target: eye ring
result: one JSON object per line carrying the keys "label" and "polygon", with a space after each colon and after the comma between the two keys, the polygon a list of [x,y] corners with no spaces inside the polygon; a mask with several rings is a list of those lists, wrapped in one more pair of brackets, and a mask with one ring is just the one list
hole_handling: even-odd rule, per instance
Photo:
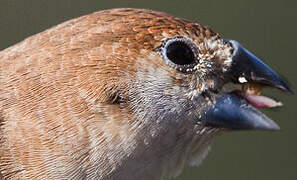
{"label": "eye ring", "polygon": [[166,40],[161,50],[162,55],[164,60],[170,64],[172,66],[180,71],[185,72],[189,72],[193,71],[195,66],[199,61],[197,57],[196,57],[198,53],[198,50],[196,46],[190,39],[180,36],[179,37],[171,38]]}

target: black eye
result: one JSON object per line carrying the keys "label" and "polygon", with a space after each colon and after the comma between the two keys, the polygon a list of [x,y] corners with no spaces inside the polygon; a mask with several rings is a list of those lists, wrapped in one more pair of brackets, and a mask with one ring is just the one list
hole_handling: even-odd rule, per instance
{"label": "black eye", "polygon": [[[196,58],[194,50],[195,50],[195,46],[190,40],[183,37],[176,37],[178,38],[173,38],[168,40],[165,45],[163,51],[163,57],[167,60],[175,64],[176,65],[186,66],[189,67],[189,65],[193,66],[196,62],[197,61]],[[181,67],[179,67],[180,71],[184,69]]]}

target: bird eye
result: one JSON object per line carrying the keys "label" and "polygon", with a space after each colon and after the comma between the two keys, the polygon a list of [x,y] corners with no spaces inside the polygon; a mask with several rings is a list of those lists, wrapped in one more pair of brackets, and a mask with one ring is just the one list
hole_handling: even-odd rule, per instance
{"label": "bird eye", "polygon": [[176,41],[171,43],[167,46],[166,53],[167,58],[176,64],[181,65],[191,64],[195,61],[195,57],[193,52],[192,51],[192,50],[187,44],[182,41]]}
{"label": "bird eye", "polygon": [[163,47],[163,53],[162,51],[163,57],[164,59],[171,62],[171,65],[173,62],[174,66],[178,66],[178,69],[183,70],[184,67],[187,67],[187,70],[189,70],[189,67],[194,66],[197,62],[196,54],[195,50],[196,50],[195,46],[190,40],[183,37],[177,37],[175,38],[169,39]]}

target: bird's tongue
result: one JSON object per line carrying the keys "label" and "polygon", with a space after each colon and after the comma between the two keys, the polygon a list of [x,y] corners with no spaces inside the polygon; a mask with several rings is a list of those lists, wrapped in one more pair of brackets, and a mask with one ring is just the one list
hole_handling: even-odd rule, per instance
{"label": "bird's tongue", "polygon": [[282,106],[282,103],[280,102],[278,102],[268,97],[260,95],[254,95],[242,92],[240,94],[253,106],[257,108],[270,108],[280,106]]}
{"label": "bird's tongue", "polygon": [[263,89],[261,84],[253,82],[248,82],[250,83],[246,83],[242,86],[242,90],[240,90],[237,92],[253,106],[257,108],[271,108],[279,106],[283,106],[281,102],[278,102],[271,98],[264,96],[261,95]]}

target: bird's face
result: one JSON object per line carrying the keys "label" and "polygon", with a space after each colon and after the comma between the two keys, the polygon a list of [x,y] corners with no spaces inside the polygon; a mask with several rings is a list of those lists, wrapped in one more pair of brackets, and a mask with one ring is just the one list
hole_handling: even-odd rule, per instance
{"label": "bird's face", "polygon": [[[229,129],[278,129],[277,125],[253,107],[273,107],[280,104],[271,99],[260,95],[262,86],[275,87],[287,91],[291,91],[284,81],[271,69],[259,59],[244,48],[236,41],[223,39],[217,33],[196,23],[192,23],[184,19],[176,18],[160,12],[123,9],[108,12],[107,19],[111,18],[110,22],[114,27],[110,27],[114,33],[121,36],[113,37],[111,45],[106,48],[112,58],[119,61],[112,61],[114,69],[118,74],[116,86],[114,94],[109,96],[126,103],[135,117],[142,123],[146,122],[150,123],[161,122],[167,123],[174,122],[184,127],[189,123],[206,127],[215,127]],[[241,87],[223,88],[227,84],[241,84]],[[163,126],[154,126],[155,129]],[[224,107],[233,107],[230,109]],[[115,19],[112,17],[120,17]]]}
{"label": "bird's face", "polygon": [[[230,81],[228,74],[232,61],[233,48],[231,44],[223,40],[219,36],[208,29],[201,29],[195,24],[191,24],[192,28],[187,34],[185,29],[174,32],[170,35],[166,34],[167,26],[160,33],[155,35],[162,37],[158,46],[148,52],[145,50],[141,50],[138,58],[136,58],[136,64],[139,64],[135,73],[135,79],[129,87],[129,97],[133,97],[130,102],[132,105],[132,109],[136,110],[134,115],[143,122],[147,122],[156,131],[163,128],[166,133],[168,126],[174,125],[178,128],[169,129],[169,131],[179,131],[180,134],[183,131],[191,132],[193,136],[203,129],[210,133],[212,130],[216,133],[221,129],[216,126],[209,126],[201,120],[207,109],[214,105],[224,84]],[[209,35],[204,34],[200,36],[197,35],[205,32]]]}
{"label": "bird's face", "polygon": [[[259,111],[255,107],[273,107],[280,104],[271,99],[260,95],[262,86],[269,86],[291,91],[285,83],[278,75],[260,60],[235,41],[223,39],[211,30],[196,23],[192,23],[183,19],[173,17],[163,13],[149,11],[121,9],[110,12],[107,18],[112,18],[111,24],[116,25],[113,32],[122,35],[106,49],[116,61],[112,61],[118,76],[116,81],[117,87],[114,95],[109,95],[132,111],[133,127],[137,127],[140,133],[138,137],[157,149],[147,141],[156,142],[158,147],[162,143],[168,145],[161,151],[168,151],[168,147],[178,150],[180,145],[189,147],[189,156],[197,156],[199,164],[202,149],[209,145],[211,139],[217,134],[223,130],[250,129],[259,129],[274,130],[279,128],[276,124]],[[237,88],[224,88],[229,84],[242,84]]]}

